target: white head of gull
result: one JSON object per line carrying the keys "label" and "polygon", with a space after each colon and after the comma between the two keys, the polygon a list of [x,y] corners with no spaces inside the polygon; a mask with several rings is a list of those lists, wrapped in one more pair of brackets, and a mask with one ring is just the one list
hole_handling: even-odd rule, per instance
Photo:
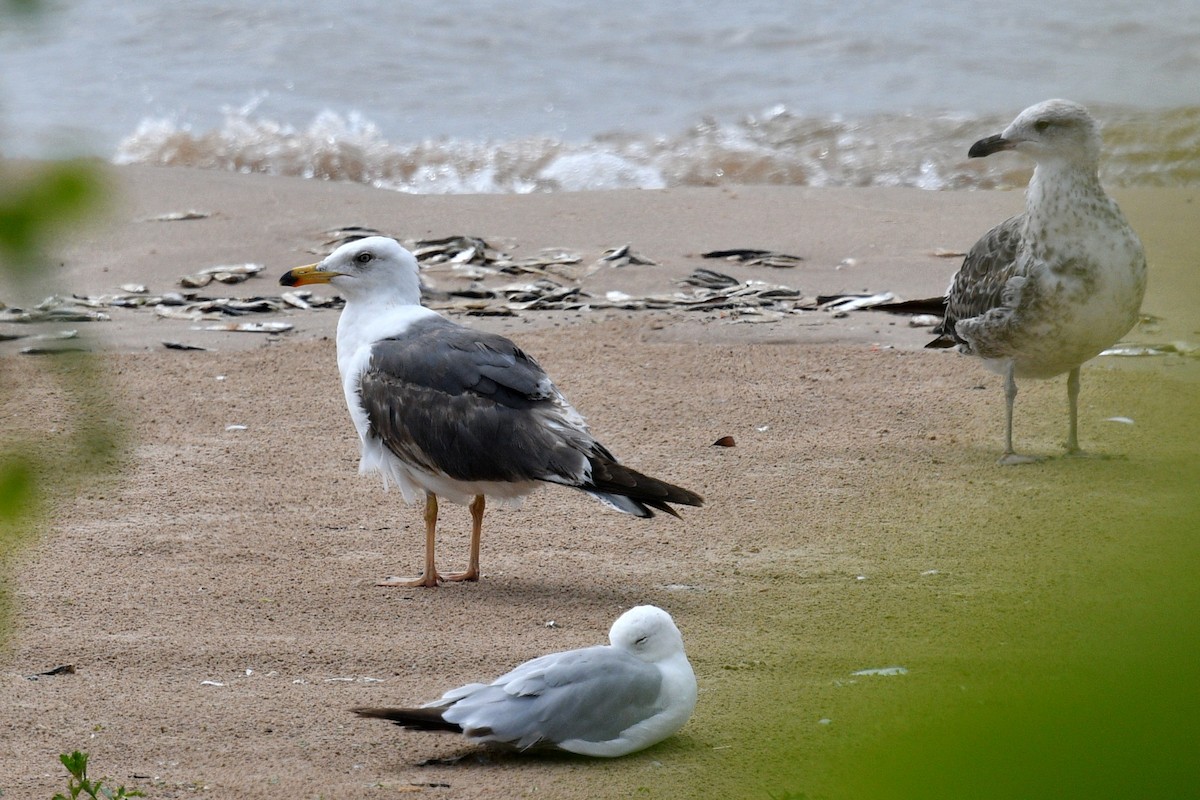
{"label": "white head of gull", "polygon": [[697,698],[697,682],[685,652],[681,634],[668,613],[653,605],[630,608],[615,621],[609,632],[610,644],[550,654],[528,661],[488,684],[472,683],[446,692],[441,698],[418,708],[353,708],[360,716],[387,719],[407,729],[458,732],[473,742],[520,749],[555,749],[597,757],[620,757],[656,744],[680,730],[693,712]]}
{"label": "white head of gull", "polygon": [[1146,263],[1141,243],[1116,204],[1102,189],[1098,176],[1101,141],[1097,123],[1082,105],[1054,98],[1024,109],[1002,133],[975,142],[968,156],[981,157],[1009,149],[1030,156],[1037,163],[1026,193],[1026,211],[994,227],[971,248],[947,292],[945,317],[929,347],[957,346],[961,352],[981,357],[988,368],[1005,375],[1006,443],[1001,463],[1024,463],[1040,459],[1015,453],[1012,438],[1012,418],[1018,378],[1046,378],[1068,372],[1069,427],[1066,448],[1068,455],[1080,455],[1077,433],[1080,366],[1116,342],[1136,324],[1145,289]]}
{"label": "white head of gull", "polygon": [[[416,581],[389,579],[380,585],[435,586],[442,580],[478,580],[479,548],[486,496],[513,502],[547,481],[580,489],[619,511],[648,518],[657,510],[678,516],[669,503],[699,506],[703,501],[697,494],[626,468],[591,435],[582,416],[568,403],[536,361],[505,337],[466,328],[420,305],[419,269],[415,257],[391,238],[372,236],[343,244],[321,262],[291,270],[279,279],[287,287],[329,282],[347,300],[337,330],[337,359],[347,406],[361,442],[360,473],[380,473],[386,486],[395,483],[408,503],[425,494],[426,568]],[[435,536],[439,496],[470,507],[473,521],[468,568],[462,573],[439,575],[435,566]]]}

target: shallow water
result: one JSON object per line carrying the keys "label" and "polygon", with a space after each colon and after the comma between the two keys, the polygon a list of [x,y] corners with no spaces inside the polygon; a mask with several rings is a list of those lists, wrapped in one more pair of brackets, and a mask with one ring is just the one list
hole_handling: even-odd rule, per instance
{"label": "shallow water", "polygon": [[622,0],[586,7],[564,1],[310,4],[292,0],[263,4],[209,1],[177,6],[137,0],[114,8],[97,0],[81,0],[36,23],[7,23],[0,40],[0,150],[13,156],[81,149],[121,161],[192,165],[362,181],[410,192],[505,192],[714,184],[899,185],[936,189],[984,186],[1021,181],[1019,160],[969,164],[964,152],[973,140],[996,131],[1020,108],[1054,95],[1090,104],[1104,120],[1110,151],[1104,179],[1122,185],[1180,185],[1200,181],[1200,7],[1190,0],[1170,0],[1142,8],[1118,2],[1008,3],[853,0],[796,5],[747,0],[651,7]]}

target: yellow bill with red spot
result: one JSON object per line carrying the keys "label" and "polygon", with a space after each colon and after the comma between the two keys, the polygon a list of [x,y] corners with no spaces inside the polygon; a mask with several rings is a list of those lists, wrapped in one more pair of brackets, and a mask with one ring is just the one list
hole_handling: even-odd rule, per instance
{"label": "yellow bill with red spot", "polygon": [[279,278],[279,283],[284,286],[302,286],[306,285],[328,283],[334,278],[344,274],[336,271],[321,269],[321,263],[315,263],[291,269]]}

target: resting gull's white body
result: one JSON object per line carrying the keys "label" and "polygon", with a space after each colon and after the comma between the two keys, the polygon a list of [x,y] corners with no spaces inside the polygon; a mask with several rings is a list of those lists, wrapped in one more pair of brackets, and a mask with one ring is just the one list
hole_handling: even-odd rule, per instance
{"label": "resting gull's white body", "polygon": [[690,717],[697,701],[697,683],[679,631],[668,613],[650,605],[634,607],[620,616],[610,628],[610,644],[550,654],[528,661],[487,684],[473,683],[449,691],[437,700],[417,708],[354,708],[359,715],[387,719],[409,729],[460,732],[470,741],[520,749],[549,748],[598,757],[618,757],[649,747],[678,732]]}

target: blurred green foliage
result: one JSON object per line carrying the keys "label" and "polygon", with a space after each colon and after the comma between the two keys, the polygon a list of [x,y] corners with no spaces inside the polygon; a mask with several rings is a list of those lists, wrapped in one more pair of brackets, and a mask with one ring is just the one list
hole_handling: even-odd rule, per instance
{"label": "blurred green foliage", "polygon": [[[690,650],[703,687],[696,715],[676,743],[691,772],[671,782],[644,783],[648,797],[742,797],[775,800],[1092,800],[1097,798],[1200,797],[1200,458],[1200,396],[1195,368],[1181,359],[1170,368],[1111,368],[1106,395],[1137,420],[1136,432],[1124,429],[1126,458],[1051,459],[1031,469],[971,463],[930,473],[926,492],[905,483],[858,498],[889,531],[848,530],[869,578],[859,581],[823,566],[745,569],[747,589],[720,613],[734,643]],[[856,676],[856,669],[903,665],[909,672],[894,677]],[[913,532],[912,545],[893,549],[895,532]],[[796,521],[796,541],[806,542],[808,520]]]}
{"label": "blurred green foliage", "polygon": [[38,279],[47,246],[53,236],[60,233],[68,226],[95,212],[103,197],[102,177],[94,165],[84,160],[50,162],[26,169],[0,169],[0,259],[10,276],[23,283]]}
{"label": "blurred green foliage", "polygon": [[[39,365],[53,375],[68,409],[70,433],[68,444],[15,434],[7,419],[0,442],[0,646],[6,641],[10,628],[11,599],[6,576],[17,547],[41,528],[47,499],[76,492],[81,484],[109,473],[118,465],[122,427],[107,399],[109,395],[92,356],[74,354],[57,356]],[[39,290],[48,291],[48,252],[55,237],[69,235],[71,228],[100,211],[107,192],[99,165],[84,160],[8,163],[0,160],[0,287],[28,295]],[[0,359],[0,402],[7,410],[24,387],[13,376],[14,368]],[[0,0],[0,18],[37,17],[43,5],[37,0]]]}
{"label": "blurred green foliage", "polygon": [[[1200,503],[1194,489],[1200,482],[1200,467],[1192,459],[1169,466],[1157,477],[1156,502],[1146,504],[1133,525],[1117,508],[1129,500],[1114,494],[1110,506],[1083,520],[1097,544],[1094,552],[1080,552],[1074,564],[1049,562],[1048,567],[1062,571],[1050,590],[1028,598],[1028,609],[998,634],[1028,645],[1003,659],[1006,670],[911,695],[904,709],[894,709],[877,736],[850,749],[840,767],[840,796],[896,800],[1054,798],[1200,797],[1200,580]],[[1047,508],[1035,524],[1063,524]]]}
{"label": "blurred green foliage", "polygon": [[[46,499],[53,493],[70,494],[83,482],[110,473],[119,462],[121,423],[106,398],[109,394],[93,357],[85,353],[53,356],[38,366],[54,375],[69,413],[71,435],[68,445],[18,437],[8,425],[0,442],[0,581],[19,545],[40,527]],[[0,163],[0,286],[10,286],[27,293],[46,286],[47,247],[53,238],[101,208],[106,189],[98,168],[85,162],[62,161],[15,168]],[[0,362],[0,402],[6,403],[24,388],[12,377],[13,368]],[[7,584],[0,582],[0,640],[2,645],[9,631]]]}
{"label": "blurred green foliage", "polygon": [[14,14],[21,14],[32,15],[40,10],[43,5],[40,0],[4,0],[3,4],[0,8]]}
{"label": "blurred green foliage", "polygon": [[[823,696],[829,705],[811,706],[812,687],[805,674],[772,676],[765,686],[746,691],[796,700],[796,709],[756,714],[762,729],[772,732],[745,771],[746,796],[822,800],[1095,800],[1099,798],[1200,797],[1200,508],[1200,461],[1190,454],[1140,457],[1138,463],[1068,464],[1059,473],[1060,487],[1037,472],[1012,473],[989,485],[977,480],[970,488],[987,496],[976,528],[957,532],[964,547],[989,546],[990,557],[974,568],[1004,576],[993,593],[955,597],[951,616],[928,613],[940,601],[934,594],[918,605],[899,600],[882,622],[863,621],[867,632],[846,634],[847,645],[869,652],[869,625],[902,626],[914,634],[899,644],[900,662],[914,668],[904,677],[847,679],[847,689]],[[1171,431],[1194,446],[1200,425],[1200,403],[1191,408],[1173,407]],[[822,712],[834,717],[820,742],[820,759],[797,743]],[[1019,527],[1039,532],[1037,552],[1015,552],[1010,533]],[[963,501],[934,487],[928,500],[933,520],[942,504]]]}

